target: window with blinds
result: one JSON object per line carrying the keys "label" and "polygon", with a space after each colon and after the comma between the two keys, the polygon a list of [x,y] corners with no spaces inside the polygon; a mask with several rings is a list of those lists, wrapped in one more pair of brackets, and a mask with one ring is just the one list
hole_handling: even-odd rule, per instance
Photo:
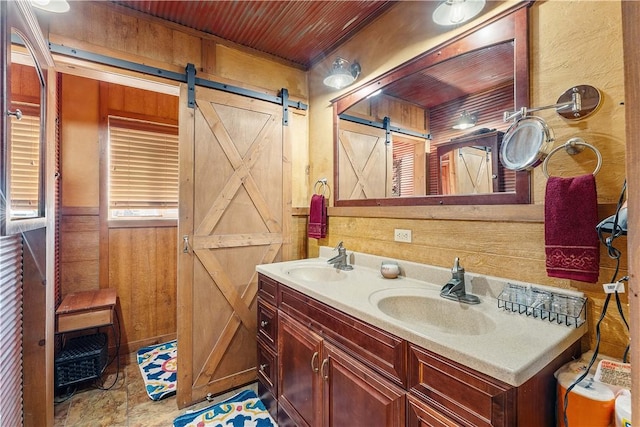
{"label": "window with blinds", "polygon": [[13,103],[14,109],[19,108],[23,113],[21,119],[11,121],[10,128],[10,185],[9,191],[10,197],[10,218],[31,218],[39,216],[41,159],[40,129],[40,118],[38,114],[38,106]]}
{"label": "window with blinds", "polygon": [[393,141],[393,181],[392,192],[393,196],[405,196],[414,195],[415,180],[414,175],[415,144],[409,142],[399,141]]}
{"label": "window with blinds", "polygon": [[178,127],[174,126],[115,117],[109,117],[109,215],[110,219],[158,219],[178,218]]}

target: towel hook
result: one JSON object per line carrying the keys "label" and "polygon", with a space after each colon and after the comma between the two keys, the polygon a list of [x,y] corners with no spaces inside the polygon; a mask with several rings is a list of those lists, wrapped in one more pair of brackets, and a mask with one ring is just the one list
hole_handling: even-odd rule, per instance
{"label": "towel hook", "polygon": [[322,195],[322,196],[326,197],[326,191],[328,187],[327,180],[326,178],[320,178],[322,179],[318,179],[314,185],[314,194]]}
{"label": "towel hook", "polygon": [[581,152],[585,147],[590,149],[597,155],[597,164],[595,169],[592,174],[595,176],[599,171],[602,165],[602,156],[599,150],[594,146],[588,143],[579,137],[574,137],[569,139],[566,143],[559,146],[553,149],[544,160],[542,166],[542,170],[546,178],[549,178],[548,169],[548,161],[553,154],[564,148],[568,155],[574,155]]}

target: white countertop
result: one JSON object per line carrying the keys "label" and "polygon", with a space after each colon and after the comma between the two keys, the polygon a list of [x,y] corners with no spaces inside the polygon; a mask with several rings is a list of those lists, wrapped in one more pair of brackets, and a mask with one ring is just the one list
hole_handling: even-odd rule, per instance
{"label": "white countertop", "polygon": [[[376,305],[376,296],[389,293],[438,295],[442,286],[451,278],[450,270],[396,259],[401,268],[401,276],[395,279],[384,279],[379,271],[380,261],[389,259],[361,253],[350,253],[350,262],[355,268],[351,271],[340,271],[346,276],[343,280],[320,282],[296,278],[287,272],[296,267],[328,267],[327,258],[336,254],[329,248],[321,247],[319,258],[261,265],[257,265],[257,271],[304,294],[417,345],[514,386],[521,386],[587,332],[586,323],[577,328],[505,311],[498,307],[497,297],[507,282],[523,285],[543,286],[466,272],[466,291],[480,297],[481,303],[474,306],[440,298],[443,306],[438,303],[438,309],[451,316],[451,323],[464,318],[466,313],[459,310],[476,310],[484,314],[489,319],[489,330],[479,334],[453,334],[431,327],[423,327],[398,320],[382,312]],[[581,295],[570,291],[569,295]]]}

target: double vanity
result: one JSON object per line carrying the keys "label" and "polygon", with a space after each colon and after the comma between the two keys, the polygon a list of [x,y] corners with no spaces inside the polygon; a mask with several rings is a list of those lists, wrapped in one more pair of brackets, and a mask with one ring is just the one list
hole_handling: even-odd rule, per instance
{"label": "double vanity", "polygon": [[441,288],[452,279],[451,269],[398,261],[402,273],[395,279],[385,279],[380,273],[381,262],[388,259],[361,253],[349,253],[350,270],[337,269],[326,262],[336,253],[322,246],[319,258],[263,265],[259,265],[258,320],[258,378],[261,397],[280,426],[537,426],[554,426],[556,385],[553,372],[580,352],[580,340],[587,326],[569,326],[506,311],[498,307],[498,296],[508,282],[504,279],[466,273],[466,292],[481,299],[479,304],[467,304],[441,297]]}

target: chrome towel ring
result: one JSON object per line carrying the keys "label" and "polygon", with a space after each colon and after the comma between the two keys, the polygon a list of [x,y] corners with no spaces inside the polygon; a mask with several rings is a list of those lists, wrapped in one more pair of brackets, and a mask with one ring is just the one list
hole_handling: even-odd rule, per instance
{"label": "chrome towel ring", "polygon": [[595,176],[599,171],[602,165],[602,155],[596,147],[586,142],[581,137],[573,137],[564,144],[553,149],[544,160],[542,164],[542,170],[546,178],[550,178],[547,169],[549,160],[555,153],[564,148],[567,154],[574,155],[582,151],[584,147],[591,149],[597,155],[597,164],[595,169],[592,174]]}
{"label": "chrome towel ring", "polygon": [[328,187],[327,180],[326,178],[322,178],[318,180],[317,180],[315,184],[314,185],[314,194],[319,195],[323,195],[321,196],[327,197],[327,193]]}

